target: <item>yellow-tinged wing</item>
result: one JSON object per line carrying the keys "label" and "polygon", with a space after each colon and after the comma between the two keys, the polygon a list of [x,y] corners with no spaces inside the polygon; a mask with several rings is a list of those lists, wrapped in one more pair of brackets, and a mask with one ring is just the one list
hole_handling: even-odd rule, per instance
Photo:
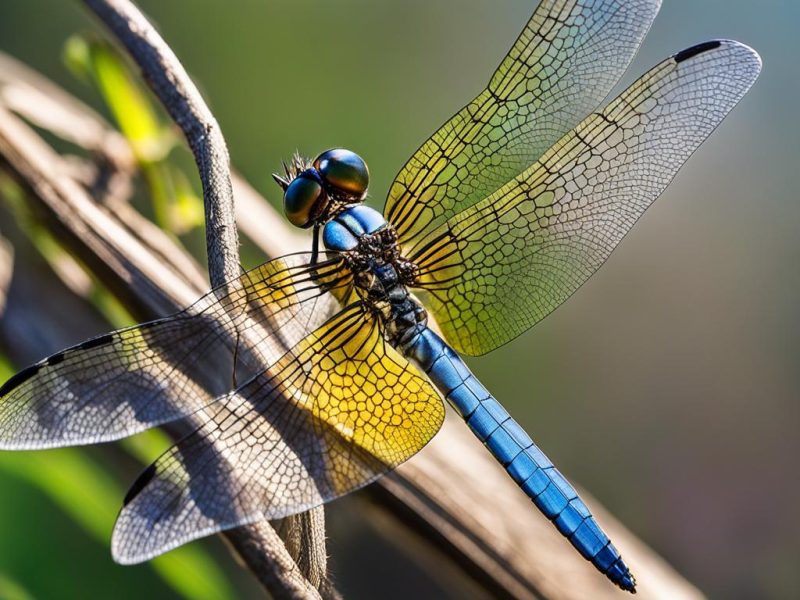
{"label": "yellow-tinged wing", "polygon": [[442,400],[422,374],[384,340],[379,323],[358,303],[340,313],[295,346],[272,367],[214,405],[215,413],[194,433],[182,440],[155,462],[133,486],[115,527],[112,548],[116,560],[125,563],[140,562],[200,536],[262,519],[273,519],[304,511],[363,486],[417,453],[439,429],[445,416]]}
{"label": "yellow-tinged wing", "polygon": [[0,388],[0,449],[30,449],[94,443],[122,438],[148,428],[184,417],[213,401],[216,395],[231,389],[235,370],[241,380],[248,379],[257,371],[252,367],[273,364],[291,347],[341,309],[334,295],[351,286],[351,274],[337,257],[312,266],[307,263],[311,254],[296,254],[269,261],[202,297],[192,306],[173,316],[103,335],[53,355],[18,373]]}
{"label": "yellow-tinged wing", "polygon": [[648,206],[658,197],[688,158],[725,117],[756,80],[762,63],[753,49],[734,41],[712,41],[684,50],[653,68],[599,113],[591,115],[558,142],[540,160],[490,196],[452,218],[409,250],[408,258],[419,267],[420,296],[434,314],[447,339],[459,352],[478,356],[518,336],[561,304],[598,269]]}
{"label": "yellow-tinged wing", "polygon": [[508,54],[493,75],[486,89],[446,123],[416,151],[399,173],[389,191],[383,215],[396,227],[401,245],[405,247],[452,216],[481,200],[529,166],[604,99],[626,69],[658,12],[661,0],[542,0]]}

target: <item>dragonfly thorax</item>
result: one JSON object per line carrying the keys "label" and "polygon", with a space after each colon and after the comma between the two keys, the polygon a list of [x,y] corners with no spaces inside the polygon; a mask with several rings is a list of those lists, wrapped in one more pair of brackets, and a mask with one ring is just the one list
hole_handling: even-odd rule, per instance
{"label": "dragonfly thorax", "polygon": [[366,305],[379,315],[386,326],[386,332],[390,340],[401,343],[419,326],[425,326],[427,315],[424,309],[409,293],[407,287],[413,283],[415,272],[414,265],[401,256],[395,229],[375,210],[363,205],[354,205],[346,208],[326,223],[323,233],[323,243],[328,250],[339,252],[344,256],[352,273],[355,286]]}
{"label": "dragonfly thorax", "polygon": [[345,208],[325,224],[322,237],[324,246],[329,250],[339,252],[350,252],[358,250],[363,254],[392,251],[396,248],[396,238],[388,239],[385,235],[377,236],[378,232],[390,228],[382,215],[373,209],[364,205],[356,204]]}
{"label": "dragonfly thorax", "polygon": [[352,274],[355,287],[365,306],[381,317],[389,339],[401,345],[408,341],[427,321],[426,311],[406,289],[414,284],[418,270],[414,264],[401,256],[396,229],[389,224],[381,213],[361,204],[366,196],[369,175],[366,163],[356,154],[346,149],[333,149],[324,152],[311,162],[295,156],[291,165],[285,165],[285,177],[273,175],[284,191],[284,209],[289,220],[300,228],[315,227],[315,244],[318,227],[322,226],[322,241],[327,250],[343,255]]}

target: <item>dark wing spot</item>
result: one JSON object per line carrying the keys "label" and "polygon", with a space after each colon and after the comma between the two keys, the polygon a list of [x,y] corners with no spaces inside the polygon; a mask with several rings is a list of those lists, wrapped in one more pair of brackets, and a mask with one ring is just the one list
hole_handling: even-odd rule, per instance
{"label": "dark wing spot", "polygon": [[114,339],[114,334],[110,333],[89,340],[79,345],[78,348],[84,350],[89,349],[108,344]]}
{"label": "dark wing spot", "polygon": [[152,480],[156,474],[156,464],[151,464],[141,474],[133,484],[127,493],[123,501],[123,506],[127,506],[147,485]]}
{"label": "dark wing spot", "polygon": [[6,381],[0,389],[0,397],[4,396],[23,383],[38,373],[42,366],[41,364],[35,364],[19,372]]}
{"label": "dark wing spot", "polygon": [[106,345],[114,340],[114,333],[109,333],[89,340],[69,350],[57,353],[49,357],[43,361],[27,368],[19,372],[9,379],[0,389],[0,397],[4,396],[27,380],[36,375],[43,366],[54,366],[62,363],[65,359],[67,353],[73,350],[84,350]]}
{"label": "dark wing spot", "polygon": [[65,353],[63,352],[54,354],[45,360],[45,364],[48,366],[54,366],[62,362],[65,358]]}
{"label": "dark wing spot", "polygon": [[674,55],[674,59],[677,64],[703,53],[721,46],[721,42],[717,40],[697,44]]}

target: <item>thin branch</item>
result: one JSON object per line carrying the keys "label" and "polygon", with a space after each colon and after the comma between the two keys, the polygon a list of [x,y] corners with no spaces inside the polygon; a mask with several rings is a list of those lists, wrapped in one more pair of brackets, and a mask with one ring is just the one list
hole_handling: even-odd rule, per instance
{"label": "thin branch", "polygon": [[[298,566],[287,551],[276,553],[273,548],[283,547],[283,542],[274,529],[267,521],[260,521],[246,527],[240,527],[226,532],[225,539],[241,554],[249,557],[248,567],[261,574],[260,579],[267,589],[271,590],[276,597],[293,598],[321,598],[320,588],[325,598],[339,598],[338,593],[330,585],[327,579],[327,572],[311,580],[298,576]],[[311,522],[321,513],[310,511],[308,521]],[[304,520],[298,520],[297,525],[303,524]],[[326,555],[323,565],[328,560]],[[268,576],[272,579],[263,579]],[[279,594],[274,592],[280,590]]]}
{"label": "thin branch", "polygon": [[130,175],[135,167],[135,160],[129,144],[123,135],[109,126],[102,117],[88,106],[34,70],[7,54],[0,53],[0,98],[5,106],[26,119],[83,149],[101,156],[116,169]]}
{"label": "thin branch", "polygon": [[218,124],[196,87],[173,52],[139,10],[129,0],[83,0],[86,4],[125,47],[139,67],[144,78],[184,134],[195,159],[202,183],[206,218],[206,235],[209,271],[212,287],[218,287],[239,276],[238,236],[234,218],[234,204],[227,147]]}
{"label": "thin branch", "polygon": [[[229,154],[219,125],[191,79],[174,53],[141,12],[129,0],[85,0],[86,4],[116,37],[127,50],[140,69],[144,78],[172,118],[181,129],[195,158],[203,189],[209,274],[212,287],[219,287],[239,276],[240,267]],[[318,547],[310,550],[303,548],[300,556],[316,557],[307,564],[306,576],[323,574],[319,579],[320,587],[327,578],[324,520],[324,507],[318,507],[308,514],[291,517],[287,526],[302,531],[313,529],[315,534],[303,540],[316,543]],[[260,532],[272,529],[266,524],[260,527],[246,526],[246,534],[240,534],[243,539],[254,540]],[[252,554],[253,549],[281,540],[277,535],[258,544],[248,543],[242,548]]]}

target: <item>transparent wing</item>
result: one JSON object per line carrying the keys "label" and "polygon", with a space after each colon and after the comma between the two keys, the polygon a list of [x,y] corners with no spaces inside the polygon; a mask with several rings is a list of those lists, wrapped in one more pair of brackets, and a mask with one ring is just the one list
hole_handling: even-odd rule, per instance
{"label": "transparent wing", "polygon": [[420,268],[418,281],[423,301],[430,307],[449,342],[461,352],[473,355],[482,354],[518,336],[557,307],[594,273],[654,199],[659,196],[685,162],[754,83],[762,62],[752,49],[733,41],[715,41],[692,47],[657,65],[602,111],[590,116],[546,153],[542,159],[486,199],[454,217],[410,251],[409,256]]}
{"label": "transparent wing", "polygon": [[268,371],[259,375],[213,406],[217,412],[201,427],[174,446],[145,471],[129,493],[114,530],[112,549],[116,561],[123,563],[138,563],[196,538],[261,519],[273,519],[304,511],[363,486],[412,456],[426,444],[438,430],[444,418],[443,402],[425,378],[385,341],[376,320],[359,305],[350,306],[298,344]]}
{"label": "transparent wing", "polygon": [[307,264],[310,254],[296,254],[267,262],[220,289],[203,296],[196,304],[171,317],[106,334],[58,353],[18,373],[0,388],[0,449],[31,449],[93,443],[117,439],[189,414],[208,404],[218,394],[231,389],[234,369],[250,377],[256,371],[246,369],[247,364],[272,364],[287,350],[341,308],[332,295],[350,284],[349,272],[343,269],[341,259],[335,258],[311,267]]}
{"label": "transparent wing", "polygon": [[405,246],[459,212],[481,200],[529,166],[603,100],[626,69],[658,12],[661,0],[542,0],[534,14],[483,92],[445,124],[416,151],[399,173],[390,189],[384,212],[387,219],[397,229],[401,245]]}

